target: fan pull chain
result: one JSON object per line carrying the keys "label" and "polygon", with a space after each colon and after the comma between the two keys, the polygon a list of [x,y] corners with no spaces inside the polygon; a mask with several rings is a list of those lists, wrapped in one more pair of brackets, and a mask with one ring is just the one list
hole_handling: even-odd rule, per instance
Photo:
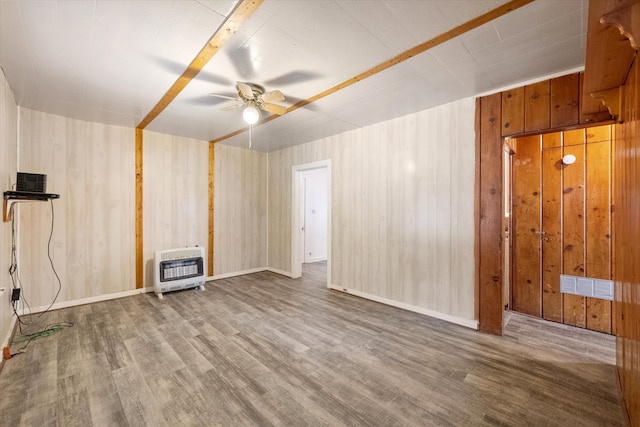
{"label": "fan pull chain", "polygon": [[252,144],[252,129],[253,125],[251,124],[250,123],[250,127],[249,131],[250,129],[249,135],[250,133],[249,144],[249,148],[251,148]]}

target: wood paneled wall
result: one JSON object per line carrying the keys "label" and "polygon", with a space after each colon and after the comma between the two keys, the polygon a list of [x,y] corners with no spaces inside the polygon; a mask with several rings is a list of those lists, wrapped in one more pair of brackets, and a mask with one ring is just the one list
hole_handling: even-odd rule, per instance
{"label": "wood paneled wall", "polygon": [[479,244],[477,261],[479,298],[479,321],[481,331],[497,334],[502,334],[503,281],[503,192],[501,176],[503,169],[503,137],[529,135],[582,127],[599,123],[612,122],[612,117],[599,101],[581,95],[584,77],[580,72],[512,89],[480,98],[477,104],[476,132],[479,136],[476,145],[479,161],[478,202],[478,228],[475,234]]}
{"label": "wood paneled wall", "polygon": [[[144,283],[146,287],[153,286],[153,260],[155,251],[190,246],[207,246],[208,234],[208,142],[169,135],[144,130],[144,141],[143,166],[144,173],[143,190],[144,259],[145,265]],[[131,180],[130,187],[136,182]]]}
{"label": "wood paneled wall", "polygon": [[463,100],[303,145],[269,154],[269,267],[291,272],[291,166],[327,159],[332,161],[332,208],[331,283],[354,290],[469,320],[474,320],[474,139],[473,130],[474,104],[472,99]]}
{"label": "wood paneled wall", "polygon": [[267,154],[215,143],[214,230],[214,275],[220,275],[267,267],[267,194],[268,190],[267,167]]}
{"label": "wood paneled wall", "polygon": [[[48,174],[47,190],[62,195],[55,202],[55,226],[52,245],[52,257],[63,284],[58,302],[94,297],[135,289],[135,129],[103,125],[21,109],[19,170]],[[209,142],[144,131],[144,286],[153,286],[152,262],[154,250],[195,245],[206,246],[208,239],[208,204]],[[216,149],[216,275],[266,267],[266,154],[222,146]],[[17,206],[21,223],[19,249],[25,296],[33,307],[47,306],[57,290],[57,283],[49,265],[46,248],[51,222],[51,212],[48,203],[34,203]],[[15,171],[9,171],[3,178],[15,180]],[[3,149],[11,150],[11,142],[2,142]],[[19,156],[8,153],[6,158],[15,160]]]}
{"label": "wood paneled wall", "polygon": [[[47,174],[47,191],[60,194],[60,199],[54,200],[55,220],[51,251],[54,264],[63,284],[58,302],[98,296],[135,288],[134,205],[134,129],[81,121],[20,108],[20,123],[19,170]],[[33,307],[49,305],[59,287],[47,257],[47,245],[52,219],[49,203],[31,203],[19,205],[19,252],[23,293]]]}
{"label": "wood paneled wall", "polygon": [[623,102],[622,114],[624,122],[615,127],[613,160],[614,166],[614,200],[615,204],[614,225],[614,253],[615,305],[617,344],[617,366],[625,404],[631,425],[640,425],[640,189],[640,66],[636,58],[623,89]]}
{"label": "wood paneled wall", "polygon": [[612,117],[602,103],[590,97],[582,97],[583,73],[574,73],[520,87],[505,91],[501,93],[501,120],[502,128],[501,133],[502,137],[544,132],[609,121]]}
{"label": "wood paneled wall", "polygon": [[[16,179],[17,139],[17,121],[18,109],[11,90],[1,68],[0,70],[0,188],[3,192],[9,190]],[[0,345],[5,346],[8,342],[13,313],[9,295],[12,281],[9,273],[11,246],[11,222],[0,222],[0,286],[5,288],[6,292],[0,296]]]}
{"label": "wood paneled wall", "polygon": [[[547,319],[612,334],[612,305],[610,301],[560,293],[560,274],[566,274],[611,280],[611,203],[610,156],[611,146],[610,125],[514,138],[515,154],[513,158],[513,217],[512,310]],[[562,157],[569,154],[577,156],[573,165],[563,165]]]}

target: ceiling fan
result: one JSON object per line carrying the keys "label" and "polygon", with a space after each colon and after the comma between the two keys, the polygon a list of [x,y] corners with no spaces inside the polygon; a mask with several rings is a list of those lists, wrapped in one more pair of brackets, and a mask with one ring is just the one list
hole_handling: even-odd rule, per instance
{"label": "ceiling fan", "polygon": [[284,95],[278,90],[266,92],[263,86],[254,83],[237,81],[236,88],[238,97],[232,97],[225,95],[211,93],[210,96],[238,101],[239,103],[223,108],[222,111],[229,111],[244,107],[243,113],[243,117],[246,122],[250,124],[256,123],[260,118],[260,109],[274,114],[281,115],[286,113],[287,107],[274,103],[285,100]]}

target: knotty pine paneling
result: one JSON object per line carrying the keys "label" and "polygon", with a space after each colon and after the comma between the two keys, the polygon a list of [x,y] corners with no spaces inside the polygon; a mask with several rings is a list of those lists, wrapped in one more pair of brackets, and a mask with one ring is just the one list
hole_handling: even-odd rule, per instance
{"label": "knotty pine paneling", "polygon": [[571,126],[579,124],[580,108],[580,79],[579,74],[575,73],[555,78],[550,80],[551,90],[551,104],[550,127],[554,129]]}
{"label": "knotty pine paneling", "polygon": [[546,130],[550,129],[550,89],[551,85],[549,79],[541,82],[535,83],[524,87],[525,105],[524,118],[525,132],[532,132]]}
{"label": "knotty pine paneling", "polygon": [[456,102],[269,154],[269,266],[284,271],[291,271],[291,166],[330,159],[332,167],[332,187],[331,282],[335,285],[469,320],[474,320],[474,216],[474,143],[473,128],[474,104],[472,98]]}
{"label": "knotty pine paneling", "polygon": [[[586,151],[586,157],[585,226],[586,230],[585,255],[585,273],[587,277],[611,279],[611,234],[610,163],[610,144],[607,131],[607,137],[606,141],[587,143],[585,147]],[[612,302],[604,300],[591,298],[586,298],[586,328],[608,333],[612,333]],[[605,130],[609,130],[608,125]]]}
{"label": "knotty pine paneling", "polygon": [[539,317],[541,316],[540,261],[540,226],[541,140],[540,134],[534,136],[518,138],[516,145],[516,153],[512,160],[513,214],[513,222],[512,287],[512,308],[516,311]]}
{"label": "knotty pine paneling", "polygon": [[584,79],[584,73],[575,73],[508,90],[502,92],[502,136],[515,136],[527,133],[554,130],[558,131],[581,124],[591,125],[612,120],[611,116],[600,100],[582,94],[582,87]]}
{"label": "knotty pine paneling", "polygon": [[524,87],[519,87],[517,88],[502,92],[502,136],[510,136],[524,133],[525,128],[524,124],[525,98]]}
{"label": "knotty pine paneling", "polygon": [[[47,191],[61,194],[60,199],[54,200],[55,218],[51,249],[54,265],[63,284],[57,302],[61,302],[135,289],[135,194],[134,129],[81,121],[22,108],[20,116],[20,135],[19,170],[47,174]],[[47,242],[51,226],[51,209],[49,203],[33,203],[20,206],[20,226],[19,247],[21,275],[25,295],[32,307],[48,305],[53,299],[58,287],[47,256]]]}
{"label": "knotty pine paneling", "polygon": [[267,266],[267,154],[251,150],[237,148],[215,143],[214,196],[214,275],[240,272]]}
{"label": "knotty pine paneling", "polygon": [[629,425],[640,425],[640,328],[640,253],[637,246],[640,241],[640,222],[638,218],[640,210],[640,147],[640,68],[636,58],[623,89],[623,123],[615,125],[614,134],[613,169],[613,196],[615,211],[613,218],[614,240],[614,256],[615,302],[617,367],[624,402],[629,419]]}
{"label": "knotty pine paneling", "polygon": [[542,318],[553,321],[562,322],[562,295],[560,291],[560,275],[562,271],[562,178],[562,138],[560,133],[542,134],[542,190],[541,207],[542,229],[544,233],[541,240],[542,258],[541,272],[542,276]]}
{"label": "knotty pine paneling", "polygon": [[190,246],[207,246],[208,236],[208,142],[158,133],[144,130],[143,165],[144,174],[143,187],[144,261],[145,265],[144,280],[145,287],[153,287],[153,260],[155,251]]}
{"label": "knotty pine paneling", "polygon": [[[576,276],[585,276],[585,208],[585,145],[580,142],[584,142],[584,129],[564,133],[564,141],[563,156],[571,154],[576,157],[575,163],[563,169],[563,273]],[[563,303],[563,323],[581,327],[586,327],[585,297],[565,293]]]}
{"label": "knotty pine paneling", "polygon": [[[17,148],[17,125],[18,109],[12,92],[1,69],[0,70],[0,188],[3,192],[11,189],[16,180]],[[0,222],[0,271],[0,283],[8,290],[2,296],[0,303],[0,345],[7,345],[10,333],[13,313],[10,303],[9,291],[11,280],[9,273],[9,267],[11,263],[11,222]]]}

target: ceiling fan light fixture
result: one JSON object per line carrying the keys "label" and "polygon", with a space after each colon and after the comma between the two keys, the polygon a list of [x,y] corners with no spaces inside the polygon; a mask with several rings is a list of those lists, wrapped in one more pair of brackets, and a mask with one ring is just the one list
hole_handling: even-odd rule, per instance
{"label": "ceiling fan light fixture", "polygon": [[256,106],[252,105],[248,105],[243,111],[243,118],[247,124],[254,124],[258,121],[260,117],[260,113]]}

